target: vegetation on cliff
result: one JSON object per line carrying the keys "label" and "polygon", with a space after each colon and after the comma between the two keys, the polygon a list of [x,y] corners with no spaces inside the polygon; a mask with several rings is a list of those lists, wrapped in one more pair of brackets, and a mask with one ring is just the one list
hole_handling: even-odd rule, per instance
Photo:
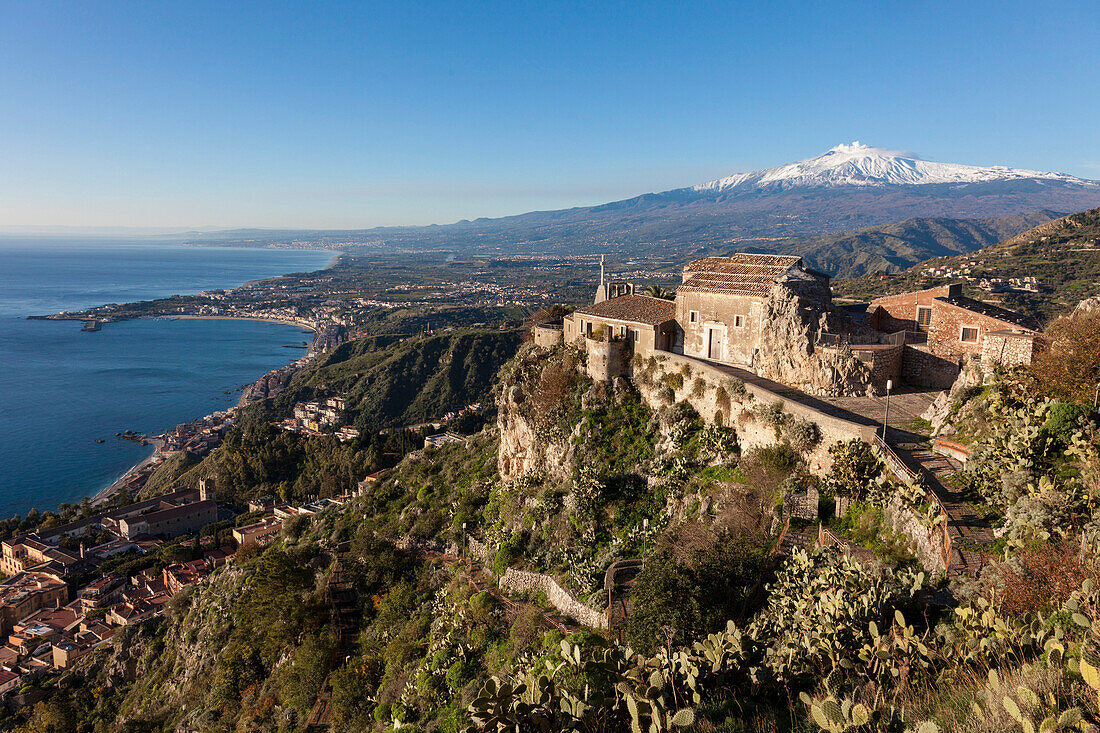
{"label": "vegetation on cliff", "polygon": [[[955,392],[947,423],[971,449],[971,460],[954,483],[1002,533],[976,577],[945,580],[924,571],[882,514],[886,499],[912,490],[889,477],[880,455],[858,440],[822,445],[823,435],[773,404],[753,403],[734,380],[715,388],[684,371],[638,362],[634,377],[596,385],[582,373],[583,354],[567,347],[545,350],[526,345],[500,370],[496,424],[461,442],[414,452],[343,507],[287,523],[271,546],[241,550],[233,563],[173,600],[162,618],[127,630],[54,682],[49,697],[6,725],[29,731],[303,730],[322,700],[334,730],[466,731],[473,730],[915,731],[1092,730],[1100,723],[1100,592],[1096,588],[1100,489],[1100,441],[1091,407],[1062,388],[1092,378],[1092,371],[1057,380],[1019,369]],[[262,493],[309,495],[342,488],[371,466],[380,445],[295,436],[256,423],[239,430],[204,464],[236,498]],[[854,509],[833,528],[880,554],[876,568],[831,549],[809,551],[777,540],[811,536],[779,513],[785,499],[815,495],[827,506],[835,496],[851,498]],[[584,629],[557,611],[543,584],[508,593],[494,581],[524,572],[550,579],[575,601],[599,612],[628,597],[612,630]],[[605,572],[614,564],[638,572],[631,585],[604,589]],[[338,578],[350,592],[339,603],[331,588]],[[916,494],[910,507],[919,515],[928,508]]]}

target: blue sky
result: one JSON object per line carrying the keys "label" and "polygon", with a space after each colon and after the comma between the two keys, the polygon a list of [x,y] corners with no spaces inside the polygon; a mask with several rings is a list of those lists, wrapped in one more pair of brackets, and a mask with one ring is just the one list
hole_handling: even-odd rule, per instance
{"label": "blue sky", "polygon": [[805,158],[854,139],[947,162],[1023,167],[1100,178],[1100,99],[1093,88],[1100,63],[1100,2],[877,2],[614,3],[492,2],[484,3],[56,2],[0,2],[0,225],[357,227],[432,223],[604,202]]}

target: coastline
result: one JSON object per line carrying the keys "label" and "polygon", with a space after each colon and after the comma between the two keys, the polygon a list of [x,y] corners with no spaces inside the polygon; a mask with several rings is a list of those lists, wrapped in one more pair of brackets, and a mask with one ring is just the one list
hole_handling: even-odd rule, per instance
{"label": "coastline", "polygon": [[[92,495],[86,497],[92,506],[101,507],[108,504],[123,490],[131,486],[134,480],[144,475],[145,481],[169,456],[164,452],[165,442],[162,438],[150,436],[148,441],[154,448],[152,453],[129,468],[111,483],[101,488]],[[308,321],[277,318],[223,315],[151,314],[136,317],[142,319],[192,320],[220,320],[255,321],[296,327],[314,334],[314,345],[322,331],[323,324]],[[298,359],[291,359],[286,364],[266,372],[249,384],[249,388],[254,387],[274,373],[290,369],[295,372],[309,356]],[[86,316],[63,314],[38,316],[34,315],[24,316],[28,320],[59,320],[70,321],[87,320]],[[335,250],[332,258],[324,267],[310,272],[321,272],[334,268],[346,253]],[[241,401],[226,410],[227,414],[232,415],[238,409],[252,402],[244,400],[249,391],[247,387],[242,393]],[[237,287],[285,276],[285,275],[246,281]],[[57,507],[46,507],[41,511],[55,511]],[[174,426],[165,430],[165,434],[181,426]],[[214,415],[206,415],[195,419],[209,419]],[[117,320],[131,320],[129,317]],[[140,491],[141,484],[134,491]]]}
{"label": "coastline", "polygon": [[319,332],[318,326],[310,322],[303,322],[286,319],[259,317],[237,316],[205,315],[194,315],[182,314],[180,315],[156,315],[144,316],[140,318],[149,319],[182,320],[232,320],[241,321],[262,322],[299,327],[310,331],[315,334]]}
{"label": "coastline", "polygon": [[[137,488],[139,492],[152,473],[169,457],[164,451],[165,442],[162,436],[181,427],[175,426],[166,430],[161,436],[149,436],[145,439],[154,447],[153,453],[132,466],[113,482],[96,492],[89,500],[91,506],[101,506],[107,504],[135,479],[144,474],[145,481]],[[309,357],[307,356],[266,372],[243,389],[240,400],[223,412],[231,418],[237,410],[257,400],[246,400],[250,390],[273,374],[289,369],[295,373]],[[150,318],[194,319],[213,319],[247,321],[260,321],[305,328],[317,334],[318,329],[298,323],[280,320],[223,316],[158,316]],[[215,417],[213,413],[195,419],[205,420]]]}
{"label": "coastline", "polygon": [[111,484],[101,489],[89,499],[90,506],[99,506],[107,503],[124,488],[125,488],[131,479],[143,471],[154,466],[162,461],[160,441],[149,441],[155,446],[152,454],[130,468]]}

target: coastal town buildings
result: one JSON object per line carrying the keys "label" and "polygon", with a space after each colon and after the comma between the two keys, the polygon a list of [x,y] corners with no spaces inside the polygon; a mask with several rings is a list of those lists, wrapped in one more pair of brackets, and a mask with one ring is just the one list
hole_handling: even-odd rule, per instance
{"label": "coastal town buildings", "polygon": [[0,582],[0,636],[6,636],[17,622],[42,608],[59,606],[68,600],[68,585],[57,577],[41,571],[26,571]]}
{"label": "coastal town buildings", "polygon": [[281,530],[284,521],[281,517],[270,516],[258,522],[233,529],[232,535],[235,542],[241,547],[252,545],[262,545],[272,540]]}
{"label": "coastal town buildings", "polygon": [[[347,404],[345,396],[334,396],[321,401],[309,401],[295,404],[292,410],[292,417],[285,419],[278,424],[285,430],[312,436],[320,435],[330,428],[335,428],[342,425]],[[358,430],[351,428],[343,433],[346,439],[351,439],[358,436]]]}

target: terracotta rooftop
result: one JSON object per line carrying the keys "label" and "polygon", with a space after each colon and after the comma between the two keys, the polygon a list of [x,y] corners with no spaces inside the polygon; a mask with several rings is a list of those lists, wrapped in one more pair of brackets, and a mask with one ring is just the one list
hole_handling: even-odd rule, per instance
{"label": "terracotta rooftop", "polygon": [[684,271],[689,274],[701,272],[710,273],[743,274],[770,274],[774,276],[778,276],[800,261],[801,257],[790,255],[758,254],[754,253],[737,253],[726,257],[708,257],[692,261],[686,265]]}
{"label": "terracotta rooftop", "polygon": [[1031,330],[1039,330],[1039,325],[1031,317],[990,304],[963,296],[941,297],[936,300],[988,317],[993,318],[1020,328]]}
{"label": "terracotta rooftop", "polygon": [[767,295],[776,281],[793,266],[801,262],[801,258],[789,255],[739,253],[726,257],[709,257],[693,261],[684,268],[685,282],[677,289],[684,292],[704,292],[732,294]]}
{"label": "terracotta rooftop", "polygon": [[657,325],[675,319],[675,302],[664,299],[640,295],[627,295],[607,300],[597,304],[578,309],[574,313],[598,318],[624,321],[648,325]]}

